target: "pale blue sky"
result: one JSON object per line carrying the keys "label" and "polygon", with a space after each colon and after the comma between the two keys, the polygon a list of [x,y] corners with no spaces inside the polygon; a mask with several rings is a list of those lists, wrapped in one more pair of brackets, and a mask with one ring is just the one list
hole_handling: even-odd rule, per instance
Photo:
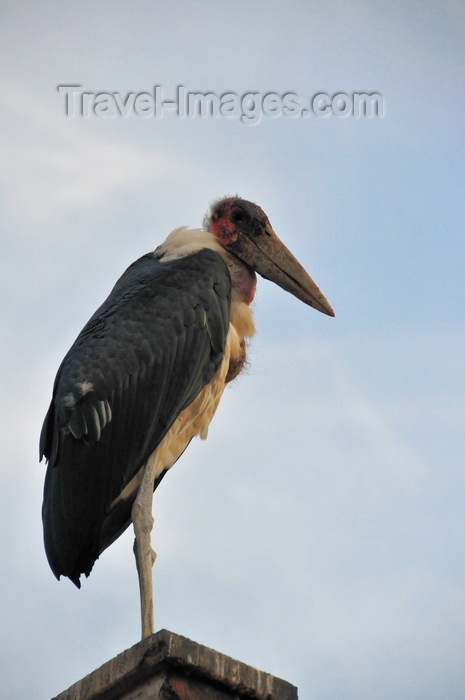
{"label": "pale blue sky", "polygon": [[[250,368],[225,395],[206,442],[195,441],[155,494],[153,543],[158,555],[154,570],[156,628],[165,627],[297,684],[302,700],[460,700],[465,693],[464,514],[464,324],[463,320],[464,210],[464,7],[456,2],[356,2],[168,3],[163,9],[150,2],[8,3],[2,8],[1,78],[2,366],[1,572],[0,581],[2,692],[18,700],[37,700],[56,694],[139,639],[138,589],[129,530],[98,562],[80,591],[53,577],[43,553],[40,511],[44,466],[37,463],[38,437],[58,365],[74,338],[129,263],[158,245],[176,225],[199,226],[211,200],[235,192],[262,205],[276,231],[313,276],[335,309],[335,320],[316,313],[268,282],[260,280],[255,305],[258,334],[249,351]],[[75,83],[92,92],[150,92],[157,83],[170,95],[180,83],[193,92],[294,92],[304,100],[319,92],[379,92],[385,100],[383,119],[268,117],[252,127],[232,119],[125,118],[66,118],[58,85]]]}

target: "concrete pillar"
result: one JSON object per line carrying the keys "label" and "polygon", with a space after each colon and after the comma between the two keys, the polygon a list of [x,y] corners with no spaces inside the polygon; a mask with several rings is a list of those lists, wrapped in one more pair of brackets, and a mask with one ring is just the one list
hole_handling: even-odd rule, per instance
{"label": "concrete pillar", "polygon": [[297,689],[291,684],[166,630],[161,630],[120,654],[57,696],[54,700],[251,700],[297,700]]}

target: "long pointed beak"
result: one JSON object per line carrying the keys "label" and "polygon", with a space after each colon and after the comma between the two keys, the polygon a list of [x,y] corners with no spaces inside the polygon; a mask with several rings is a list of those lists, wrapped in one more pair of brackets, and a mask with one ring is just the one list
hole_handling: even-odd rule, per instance
{"label": "long pointed beak", "polygon": [[272,281],[305,303],[327,315],[331,316],[335,315],[331,306],[316,284],[312,280],[303,267],[277,236],[268,222],[264,232],[251,238],[243,234],[239,235],[236,241],[228,246],[231,251],[251,267],[263,277]]}

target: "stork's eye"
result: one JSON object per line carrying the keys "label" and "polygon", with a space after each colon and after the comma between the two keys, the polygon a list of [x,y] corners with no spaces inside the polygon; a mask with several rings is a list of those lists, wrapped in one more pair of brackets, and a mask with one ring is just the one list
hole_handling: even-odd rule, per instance
{"label": "stork's eye", "polygon": [[234,224],[238,224],[242,223],[246,219],[246,215],[241,211],[234,211],[231,216],[231,220]]}

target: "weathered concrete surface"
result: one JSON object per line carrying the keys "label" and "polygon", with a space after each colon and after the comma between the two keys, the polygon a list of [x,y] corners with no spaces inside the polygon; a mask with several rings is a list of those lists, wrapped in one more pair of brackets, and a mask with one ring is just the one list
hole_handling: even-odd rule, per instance
{"label": "weathered concrete surface", "polygon": [[120,654],[57,696],[54,700],[250,700],[297,700],[297,689],[291,684],[166,630],[161,630]]}

